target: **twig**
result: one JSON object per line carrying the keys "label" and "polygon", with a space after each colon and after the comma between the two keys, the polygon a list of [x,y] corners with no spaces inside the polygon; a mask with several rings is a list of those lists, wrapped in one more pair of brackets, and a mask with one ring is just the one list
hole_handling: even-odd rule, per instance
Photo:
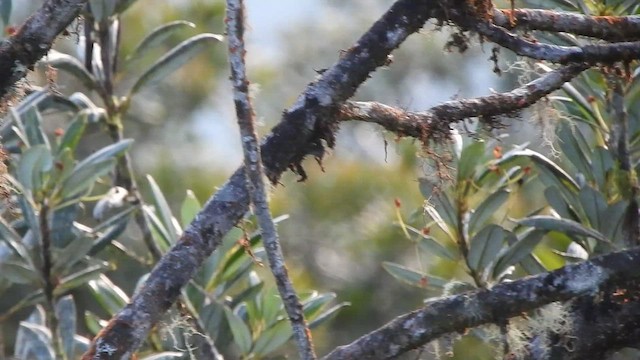
{"label": "twig", "polygon": [[[525,9],[503,10],[493,9],[493,22],[497,25],[509,29],[537,30],[551,32],[561,32],[590,37],[610,41],[628,41],[632,39],[640,39],[640,17],[636,16],[591,16],[567,12],[537,9]],[[515,22],[509,21],[513,17]]]}
{"label": "twig", "polygon": [[4,97],[18,80],[22,79],[38,60],[48,53],[55,39],[79,14],[87,0],[47,0],[36,12],[27,19],[14,35],[0,44],[0,98]]}
{"label": "twig", "polygon": [[[422,27],[437,4],[427,0],[399,0],[361,37],[355,45],[344,52],[339,61],[326,71],[302,93],[294,106],[283,115],[283,121],[274,128],[261,147],[265,172],[272,182],[277,182],[282,173],[295,161],[299,161],[310,151],[309,144],[320,142],[319,137],[329,131],[331,120],[336,116],[338,107],[354,94],[357,89],[377,67],[383,66],[387,61],[388,55],[410,35]],[[130,357],[143,341],[151,328],[177,299],[181,289],[191,278],[202,263],[220,244],[224,235],[238,223],[249,209],[249,196],[246,186],[246,176],[244,168],[239,168],[204,206],[184,232],[177,244],[160,260],[145,282],[126,307],[112,318],[107,326],[93,341],[83,359],[105,359]]]}
{"label": "twig", "polygon": [[433,107],[427,111],[417,112],[410,112],[383,104],[375,102],[360,102],[350,101],[345,103],[340,110],[339,121],[354,120],[376,123],[400,136],[408,136],[417,138],[421,140],[448,137],[450,133],[450,125],[461,120],[481,116],[489,117],[512,113],[529,107],[545,96],[556,90],[586,69],[588,65],[576,64],[559,68],[544,75],[520,87],[510,91],[476,98],[449,101]]}
{"label": "twig", "polygon": [[565,301],[578,296],[598,293],[599,289],[613,284],[621,279],[631,280],[640,278],[637,267],[640,256],[640,247],[628,251],[612,253],[579,264],[569,265],[555,271],[496,285],[490,289],[471,292],[447,297],[431,302],[423,308],[401,316],[372,332],[363,336],[350,344],[339,347],[322,359],[326,360],[353,359],[389,359],[416,348],[450,332],[464,332],[469,328],[518,316],[525,312],[556,301]]}
{"label": "twig", "polygon": [[255,116],[249,94],[249,82],[246,75],[244,33],[244,26],[245,18],[243,0],[227,0],[226,29],[228,40],[228,49],[236,112],[244,154],[244,164],[247,180],[246,184],[262,234],[262,237],[272,274],[274,275],[278,289],[293,330],[293,336],[297,344],[300,358],[305,360],[316,359],[310,332],[304,317],[302,305],[289,277],[275,226],[270,212],[262,162],[255,125]]}

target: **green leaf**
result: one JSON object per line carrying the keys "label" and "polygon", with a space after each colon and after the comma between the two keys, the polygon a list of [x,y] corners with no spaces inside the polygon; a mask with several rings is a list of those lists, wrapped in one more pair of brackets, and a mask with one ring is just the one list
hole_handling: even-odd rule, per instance
{"label": "green leaf", "polygon": [[541,154],[529,149],[514,149],[504,154],[502,158],[495,165],[503,165],[518,159],[523,158],[529,159],[535,163],[541,170],[544,169],[560,181],[567,188],[572,191],[577,191],[579,187],[577,184],[569,174],[559,166]]}
{"label": "green leaf", "polygon": [[475,171],[476,167],[483,163],[484,158],[485,146],[485,141],[474,141],[473,143],[463,148],[457,168],[458,174],[457,178],[459,183],[464,180],[471,179]]}
{"label": "green leaf", "polygon": [[101,274],[98,279],[92,280],[88,283],[94,298],[109,315],[113,315],[122,309],[130,300],[123,290],[113,283],[108,277],[103,274]]}
{"label": "green leaf", "polygon": [[58,155],[65,149],[69,149],[74,152],[83,134],[87,124],[86,110],[82,110],[76,114],[73,120],[67,127],[60,141],[58,148]]}
{"label": "green leaf", "polygon": [[79,195],[83,195],[88,192],[99,178],[109,173],[115,165],[116,161],[115,159],[105,159],[80,167],[76,166],[69,176],[65,180],[62,185],[61,194],[64,203]]}
{"label": "green leaf", "polygon": [[31,146],[38,145],[44,145],[50,151],[50,145],[47,136],[44,132],[42,125],[42,118],[39,112],[36,107],[32,107],[25,112],[22,117],[23,123],[24,121],[25,133]]}
{"label": "green leaf", "polygon": [[181,211],[181,223],[183,227],[186,227],[195,217],[202,207],[192,190],[187,190],[185,199],[182,204]]}
{"label": "green leaf", "polygon": [[57,275],[62,275],[74,265],[84,259],[93,245],[92,239],[84,236],[79,236],[74,239],[65,247],[55,252],[54,264],[53,269],[53,273]]}
{"label": "green leaf", "polygon": [[58,296],[64,293],[77,287],[85,284],[92,280],[96,279],[103,273],[109,269],[109,263],[99,263],[87,267],[77,272],[65,277],[61,279],[59,284],[54,290],[54,295]]}
{"label": "green leaf", "polygon": [[9,25],[10,18],[12,10],[12,0],[0,0],[0,16],[2,20],[5,27]]}
{"label": "green leaf", "polygon": [[314,329],[332,318],[336,315],[338,311],[345,307],[352,305],[348,302],[343,302],[327,310],[311,321],[310,320],[309,327],[310,329]]}
{"label": "green leaf", "polygon": [[79,204],[74,204],[63,207],[54,209],[50,219],[50,224],[51,242],[55,248],[60,248],[65,247],[77,237],[73,223],[78,217],[81,209]]}
{"label": "green leaf", "polygon": [[225,307],[225,315],[229,326],[233,335],[234,340],[240,351],[243,355],[247,355],[250,351],[252,346],[252,341],[251,334],[250,330],[241,318],[228,308]]}
{"label": "green leaf", "polygon": [[44,60],[45,63],[55,68],[66,72],[72,75],[82,83],[89,90],[98,88],[97,81],[92,74],[88,72],[80,61],[74,57],[54,50],[50,50],[47,56]]}
{"label": "green leaf", "polygon": [[26,261],[30,259],[29,253],[25,246],[23,245],[22,240],[18,233],[5,221],[3,217],[0,217],[0,238],[22,259]]}
{"label": "green leaf", "polygon": [[560,217],[569,219],[573,218],[572,212],[569,205],[565,201],[563,196],[560,190],[555,186],[548,186],[544,192],[545,198],[551,207],[557,212]]}
{"label": "green leaf", "polygon": [[84,167],[104,160],[111,159],[120,155],[127,151],[134,141],[131,139],[124,139],[120,141],[107,146],[94,153],[76,165],[76,169],[80,169]]}
{"label": "green leaf", "polygon": [[336,293],[324,293],[319,295],[313,296],[309,299],[303,302],[303,310],[304,314],[307,319],[313,318],[321,309],[329,303],[336,298]]}
{"label": "green leaf", "polygon": [[151,189],[152,198],[156,213],[163,226],[167,233],[170,244],[175,244],[178,238],[178,233],[182,231],[176,228],[174,222],[172,213],[164,195],[159,187],[151,175],[146,175]]}
{"label": "green leaf", "polygon": [[55,355],[54,350],[51,344],[51,333],[49,329],[44,326],[22,321],[19,327],[16,339],[16,345],[14,351],[14,358],[20,359],[55,360]]}
{"label": "green leaf", "polygon": [[468,262],[471,269],[481,272],[483,272],[486,267],[497,258],[497,255],[501,249],[507,237],[510,233],[498,225],[492,224],[485,227],[476,234],[471,240],[468,258]]}
{"label": "green leaf", "polygon": [[151,206],[145,205],[143,208],[143,212],[148,221],[151,226],[151,230],[153,239],[156,244],[161,251],[165,251],[171,247],[172,243],[172,238],[169,234],[169,231],[165,228],[163,224],[156,214],[156,213]]}
{"label": "green leaf", "polygon": [[148,69],[143,73],[133,86],[128,97],[129,98],[134,94],[144,87],[149,86],[153,86],[181,67],[203,50],[207,49],[208,45],[222,41],[222,36],[213,34],[206,33],[197,35],[186,40],[175,47],[159,59]]}
{"label": "green leaf", "polygon": [[108,18],[114,14],[118,0],[89,0],[91,12],[94,18],[99,22],[104,20]]}
{"label": "green leaf", "polygon": [[0,272],[4,278],[14,283],[19,284],[36,284],[40,279],[40,275],[38,271],[32,267],[28,265],[21,262],[15,261],[8,261],[4,262],[0,262]]}
{"label": "green leaf", "polygon": [[577,222],[566,219],[560,219],[550,216],[533,216],[531,217],[525,218],[518,221],[519,224],[533,227],[537,229],[548,231],[556,231],[567,234],[574,235],[586,236],[609,244],[609,240],[596,230],[588,228]]}
{"label": "green leaf", "polygon": [[606,223],[601,222],[601,219],[605,214],[608,208],[606,200],[603,195],[603,194],[587,185],[580,190],[579,197],[580,202],[590,224],[594,229],[603,230],[611,225]]}
{"label": "green leaf", "polygon": [[104,233],[97,239],[93,243],[92,247],[88,253],[89,256],[94,256],[107,246],[112,243],[112,241],[119,237],[126,229],[128,220],[128,218],[122,218],[120,222],[112,226],[109,230]]}
{"label": "green leaf", "polygon": [[115,12],[119,14],[123,13],[126,10],[138,0],[119,0],[116,6],[116,8]]}
{"label": "green leaf", "polygon": [[488,196],[477,208],[472,214],[469,221],[469,234],[475,234],[490,219],[509,197],[509,192],[506,190],[499,190]]}
{"label": "green leaf", "polygon": [[401,265],[389,262],[383,262],[383,268],[391,275],[395,278],[414,287],[423,288],[427,288],[429,287],[437,289],[442,289],[447,281],[443,279],[410,269]]}
{"label": "green leaf", "polygon": [[593,176],[596,182],[599,189],[604,189],[606,182],[606,178],[607,174],[613,167],[613,160],[610,152],[606,149],[602,147],[598,146],[593,152],[592,157],[592,164]]}
{"label": "green leaf", "polygon": [[516,242],[512,243],[504,254],[502,254],[496,263],[493,273],[495,278],[509,267],[517,264],[527,257],[531,255],[534,249],[542,239],[544,235],[544,232],[533,230],[534,231],[529,231],[519,237]]}
{"label": "green leaf", "polygon": [[407,225],[407,229],[421,237],[417,241],[419,248],[428,254],[434,254],[442,258],[446,258],[454,261],[458,260],[458,255],[445,246],[442,245],[438,242],[432,237],[424,234],[419,230]]}
{"label": "green leaf", "polygon": [[85,324],[86,326],[93,335],[95,335],[101,331],[108,323],[106,320],[100,319],[97,315],[90,311],[86,310],[85,311]]}
{"label": "green leaf", "polygon": [[577,139],[582,136],[582,135],[577,127],[573,129],[565,122],[561,122],[560,127],[558,130],[559,143],[564,155],[575,168],[586,177],[591,180],[593,179],[589,157],[587,154],[589,148],[585,149],[579,144],[584,140]]}
{"label": "green leaf", "polygon": [[138,44],[126,61],[131,61],[143,57],[146,52],[162,43],[171,36],[171,35],[184,28],[194,28],[196,27],[194,23],[187,21],[179,20],[177,21],[169,22],[154,29]]}
{"label": "green leaf", "polygon": [[281,347],[284,344],[291,338],[292,334],[291,326],[287,320],[282,320],[260,334],[255,343],[252,353],[256,355],[258,358],[262,358]]}
{"label": "green leaf", "polygon": [[62,341],[64,352],[69,359],[74,357],[75,353],[75,341],[74,337],[76,333],[76,307],[72,295],[68,295],[59,299],[56,305],[56,309],[55,310],[58,321],[59,335]]}
{"label": "green leaf", "polygon": [[18,165],[18,179],[25,190],[29,190],[35,192],[42,189],[44,174],[48,173],[52,169],[53,163],[53,159],[50,152],[45,145],[36,145],[27,149],[23,154]]}

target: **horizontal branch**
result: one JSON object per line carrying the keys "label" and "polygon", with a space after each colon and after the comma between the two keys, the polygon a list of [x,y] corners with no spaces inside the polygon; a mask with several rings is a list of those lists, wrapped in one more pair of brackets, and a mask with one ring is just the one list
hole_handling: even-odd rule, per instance
{"label": "horizontal branch", "polygon": [[[334,139],[331,120],[335,117],[337,110],[376,69],[386,63],[388,55],[411,34],[419,30],[425,24],[432,2],[427,0],[399,0],[349,49],[341,57],[339,61],[326,71],[302,93],[293,107],[284,113],[282,122],[276,125],[261,147],[262,157],[266,174],[272,182],[277,182],[283,172],[292,165],[301,169],[299,163],[306,154],[322,151],[322,138],[331,145]],[[129,304],[111,319],[108,324],[93,340],[83,359],[100,359],[129,358],[145,339],[150,329],[176,300],[182,288],[195,273],[202,263],[220,244],[224,235],[236,224],[249,209],[249,195],[247,191],[245,169],[241,166],[204,206],[184,232],[177,244],[161,259]]]}
{"label": "horizontal branch", "polygon": [[610,41],[627,41],[640,39],[640,16],[591,16],[573,13],[538,9],[526,9],[504,10],[494,9],[493,16],[494,24],[507,29],[537,30],[551,32],[563,32]]}
{"label": "horizontal branch", "polygon": [[0,43],[0,98],[6,95],[14,84],[25,76],[28,70],[31,70],[37,61],[47,54],[57,36],[79,15],[87,0],[47,0],[38,10],[27,19],[13,35]]}
{"label": "horizontal branch", "polygon": [[566,64],[571,63],[587,63],[591,64],[604,63],[611,63],[619,61],[628,61],[640,59],[640,41],[631,41],[608,44],[592,44],[581,46],[565,46],[553,45],[531,40],[510,32],[506,29],[491,22],[483,16],[478,15],[468,2],[457,0],[449,0],[447,4],[452,9],[441,10],[437,16],[442,21],[451,21],[464,30],[476,32],[489,41],[506,48],[521,56],[539,60],[544,60],[556,63]]}
{"label": "horizontal branch", "polygon": [[637,265],[640,261],[640,247],[627,251],[608,254],[579,264],[569,265],[555,271],[496,285],[490,289],[450,296],[429,303],[423,308],[401,316],[380,328],[363,336],[350,344],[339,347],[326,356],[324,360],[353,359],[388,359],[417,348],[448,333],[455,332],[463,333],[470,328],[489,323],[499,322],[556,301],[564,301],[586,294],[596,294],[602,287],[609,286],[622,279],[628,280],[640,278]]}
{"label": "horizontal branch", "polygon": [[451,123],[473,117],[488,117],[512,113],[530,106],[538,101],[543,97],[558,89],[564,84],[589,67],[580,63],[566,66],[550,72],[541,77],[511,91],[470,99],[449,101],[422,112],[410,112],[379,103],[373,102],[347,102],[341,107],[340,120],[355,120],[376,123],[398,135],[414,137],[420,139],[436,139],[449,136]]}

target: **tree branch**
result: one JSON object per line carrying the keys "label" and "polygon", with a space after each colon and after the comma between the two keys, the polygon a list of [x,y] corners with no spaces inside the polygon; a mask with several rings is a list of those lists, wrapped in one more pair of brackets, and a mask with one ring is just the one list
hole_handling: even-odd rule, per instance
{"label": "tree branch", "polygon": [[[512,29],[537,30],[551,32],[563,32],[583,36],[591,37],[609,41],[628,41],[632,39],[640,39],[640,16],[591,16],[580,14],[537,9],[517,9],[513,10],[493,9],[493,21],[495,25],[511,30]],[[512,24],[511,18],[515,19]]]}
{"label": "tree branch", "polygon": [[35,13],[28,18],[15,34],[0,44],[0,98],[4,97],[18,80],[22,79],[38,60],[47,54],[55,39],[79,14],[87,0],[47,0]]}
{"label": "tree branch", "polygon": [[558,89],[564,84],[589,67],[587,65],[579,64],[573,64],[552,71],[539,78],[511,91],[477,98],[449,101],[422,112],[409,112],[376,102],[358,102],[350,101],[344,104],[340,110],[340,120],[355,120],[376,123],[400,136],[409,136],[423,140],[448,138],[451,124],[468,118],[481,116],[488,117],[512,113],[532,105],[545,96]]}
{"label": "tree branch", "polygon": [[520,315],[525,312],[556,301],[565,301],[578,296],[597,293],[603,288],[611,286],[621,279],[628,280],[640,278],[637,265],[640,261],[640,247],[628,251],[612,253],[579,264],[569,265],[555,271],[496,285],[491,289],[472,292],[446,297],[429,303],[423,308],[398,317],[387,324],[347,345],[339,347],[326,356],[324,360],[343,359],[389,359],[421,346],[445,334],[452,332],[464,332],[469,328],[489,323],[493,323]]}
{"label": "tree branch", "polygon": [[244,164],[247,180],[246,184],[262,234],[262,238],[270,265],[271,271],[275,278],[278,290],[291,324],[293,335],[298,347],[300,358],[304,360],[316,359],[310,332],[303,314],[303,307],[288,275],[277,232],[270,211],[258,138],[255,127],[255,117],[249,94],[249,82],[246,77],[244,33],[244,4],[242,0],[227,0],[227,15],[226,19],[231,79],[233,86],[236,114],[243,146]]}
{"label": "tree branch", "polygon": [[581,46],[564,46],[552,45],[526,39],[510,32],[504,28],[496,25],[485,19],[478,16],[475,9],[471,8],[466,2],[452,1],[450,6],[456,6],[447,11],[443,10],[439,16],[440,20],[450,20],[464,30],[476,32],[490,41],[510,50],[521,56],[563,64],[574,63],[587,63],[591,64],[602,63],[610,63],[618,61],[628,61],[640,58],[640,42],[622,42],[610,44],[592,44]]}
{"label": "tree branch", "polygon": [[[266,176],[273,182],[277,182],[281,175],[288,167],[293,166],[300,170],[300,163],[306,154],[322,152],[322,139],[332,145],[334,141],[333,128],[330,122],[343,102],[354,94],[356,90],[376,68],[387,63],[387,56],[405,40],[407,36],[419,30],[424,24],[434,6],[430,0],[399,0],[362,36],[354,46],[344,52],[339,61],[326,71],[302,93],[293,107],[284,113],[282,122],[276,125],[261,147]],[[241,167],[206,204],[187,228],[178,242],[158,263],[144,284],[126,307],[112,318],[109,323],[94,339],[83,359],[109,359],[130,357],[146,337],[150,329],[178,297],[181,289],[189,280],[207,257],[219,246],[223,237],[242,217],[249,210],[249,196],[247,192],[245,170]]]}

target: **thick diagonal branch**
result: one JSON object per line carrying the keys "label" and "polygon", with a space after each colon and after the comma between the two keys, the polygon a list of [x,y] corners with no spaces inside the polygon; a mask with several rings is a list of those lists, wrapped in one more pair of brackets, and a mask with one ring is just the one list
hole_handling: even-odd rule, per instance
{"label": "thick diagonal branch", "polygon": [[[333,142],[330,123],[342,103],[353,95],[358,87],[367,79],[374,70],[387,62],[388,55],[404,41],[407,36],[417,31],[425,24],[434,2],[426,0],[399,0],[362,36],[354,46],[344,52],[339,61],[325,72],[302,93],[294,106],[283,115],[283,121],[274,128],[261,147],[265,172],[271,181],[277,182],[282,173],[291,165],[301,161],[305,155],[318,149],[309,144],[321,144],[321,137]],[[176,245],[161,259],[138,292],[133,296],[130,303],[110,320],[108,325],[94,339],[83,359],[112,359],[129,358],[145,339],[150,329],[176,300],[181,290],[208,256],[219,246],[224,235],[236,225],[249,208],[249,195],[246,188],[245,168],[239,168],[205,205],[185,231]]]}
{"label": "thick diagonal branch", "polygon": [[249,93],[249,82],[246,75],[244,32],[244,5],[242,0],[228,0],[226,18],[230,66],[237,120],[239,126],[244,156],[244,163],[247,179],[247,187],[261,231],[262,237],[272,274],[274,275],[279,292],[292,327],[293,336],[297,344],[300,358],[304,360],[316,359],[310,331],[304,317],[302,305],[290,279],[276,230],[269,207],[267,191],[257,133],[255,127],[255,116]]}
{"label": "thick diagonal branch", "polygon": [[502,283],[490,289],[450,296],[431,302],[423,308],[398,317],[387,324],[347,345],[339,347],[326,356],[324,360],[353,359],[389,359],[421,346],[445,334],[452,332],[464,332],[470,328],[489,323],[493,323],[517,316],[551,302],[564,301],[586,294],[596,294],[601,288],[614,284],[622,279],[626,281],[640,278],[637,265],[640,261],[640,247],[627,251],[609,254],[583,263],[567,266],[555,271],[517,280],[509,283]]}
{"label": "thick diagonal branch", "polygon": [[57,36],[79,15],[87,0],[47,0],[41,7],[22,24],[15,34],[3,41],[0,45],[0,99],[4,96],[18,80],[22,79],[40,58],[47,54]]}

